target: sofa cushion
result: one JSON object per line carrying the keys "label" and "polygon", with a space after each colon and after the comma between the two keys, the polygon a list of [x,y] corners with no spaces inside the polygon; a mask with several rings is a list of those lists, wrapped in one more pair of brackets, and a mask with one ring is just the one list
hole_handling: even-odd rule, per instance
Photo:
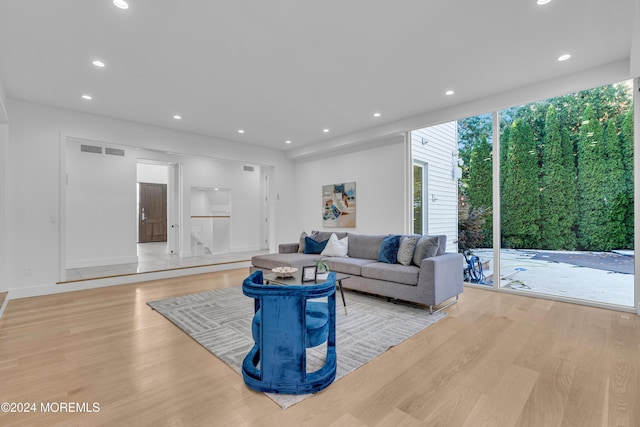
{"label": "sofa cushion", "polygon": [[363,277],[368,278],[410,285],[417,285],[420,268],[413,265],[405,266],[401,264],[390,264],[377,262],[363,265],[361,269]]}
{"label": "sofa cushion", "polygon": [[352,275],[362,276],[361,270],[362,266],[376,262],[374,260],[357,258],[343,257],[332,257],[325,260],[329,265],[331,271]]}
{"label": "sofa cushion", "polygon": [[438,236],[424,236],[417,242],[413,258],[413,262],[416,266],[420,266],[423,259],[435,256],[437,255],[439,248],[439,242]]}
{"label": "sofa cushion", "polygon": [[348,236],[341,239],[338,239],[337,235],[334,232],[329,239],[327,244],[325,248],[321,253],[321,255],[329,257],[346,257],[348,252]]}
{"label": "sofa cushion", "polygon": [[377,260],[380,246],[382,241],[387,235],[371,235],[355,234],[349,233],[349,241],[348,256],[354,258],[359,258],[373,260]]}
{"label": "sofa cushion", "polygon": [[397,263],[397,256],[399,248],[401,235],[392,235],[384,238],[381,243],[377,259],[379,262],[383,262],[393,264]]}
{"label": "sofa cushion", "polygon": [[319,242],[309,237],[305,237],[305,243],[304,254],[320,254],[325,248],[328,242],[328,239],[323,241]]}
{"label": "sofa cushion", "polygon": [[418,239],[416,236],[403,236],[401,239],[397,257],[397,262],[403,265],[410,265],[412,261]]}
{"label": "sofa cushion", "polygon": [[287,254],[275,254],[259,255],[252,257],[252,265],[255,267],[268,270],[278,267],[286,266],[287,267],[294,267],[299,269],[303,266],[307,266],[314,265],[315,261],[319,259],[318,255],[295,253],[289,253]]}

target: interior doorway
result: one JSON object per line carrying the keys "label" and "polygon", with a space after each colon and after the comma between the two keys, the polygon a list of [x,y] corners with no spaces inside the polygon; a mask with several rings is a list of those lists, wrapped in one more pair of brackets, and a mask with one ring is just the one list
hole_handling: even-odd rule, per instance
{"label": "interior doorway", "polygon": [[140,182],[138,185],[138,197],[139,201],[138,208],[138,226],[139,234],[138,243],[163,242],[167,241],[167,184],[148,183]]}

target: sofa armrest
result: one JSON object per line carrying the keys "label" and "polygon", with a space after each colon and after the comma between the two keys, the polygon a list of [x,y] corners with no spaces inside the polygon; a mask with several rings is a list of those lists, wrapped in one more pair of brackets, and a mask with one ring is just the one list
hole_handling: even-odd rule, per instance
{"label": "sofa armrest", "polygon": [[282,243],[284,244],[279,244],[279,253],[297,253],[299,248],[299,243]]}
{"label": "sofa armrest", "polygon": [[423,259],[420,268],[418,283],[418,287],[422,288],[422,292],[425,292],[427,301],[432,305],[437,305],[463,292],[463,269],[464,259],[462,254],[456,253],[446,253],[443,255]]}

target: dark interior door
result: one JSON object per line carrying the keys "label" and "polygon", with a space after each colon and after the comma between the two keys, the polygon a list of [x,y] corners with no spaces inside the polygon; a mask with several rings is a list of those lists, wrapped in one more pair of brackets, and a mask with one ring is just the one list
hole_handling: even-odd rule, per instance
{"label": "dark interior door", "polygon": [[156,242],[165,242],[167,239],[167,184],[139,183],[139,243]]}

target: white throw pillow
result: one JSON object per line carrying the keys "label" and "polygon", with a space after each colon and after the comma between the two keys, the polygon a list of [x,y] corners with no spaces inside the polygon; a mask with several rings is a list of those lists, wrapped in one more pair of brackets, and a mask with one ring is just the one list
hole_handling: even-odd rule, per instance
{"label": "white throw pillow", "polygon": [[348,236],[344,237],[343,239],[339,239],[335,233],[332,233],[326,246],[320,255],[331,257],[347,257],[348,249]]}

